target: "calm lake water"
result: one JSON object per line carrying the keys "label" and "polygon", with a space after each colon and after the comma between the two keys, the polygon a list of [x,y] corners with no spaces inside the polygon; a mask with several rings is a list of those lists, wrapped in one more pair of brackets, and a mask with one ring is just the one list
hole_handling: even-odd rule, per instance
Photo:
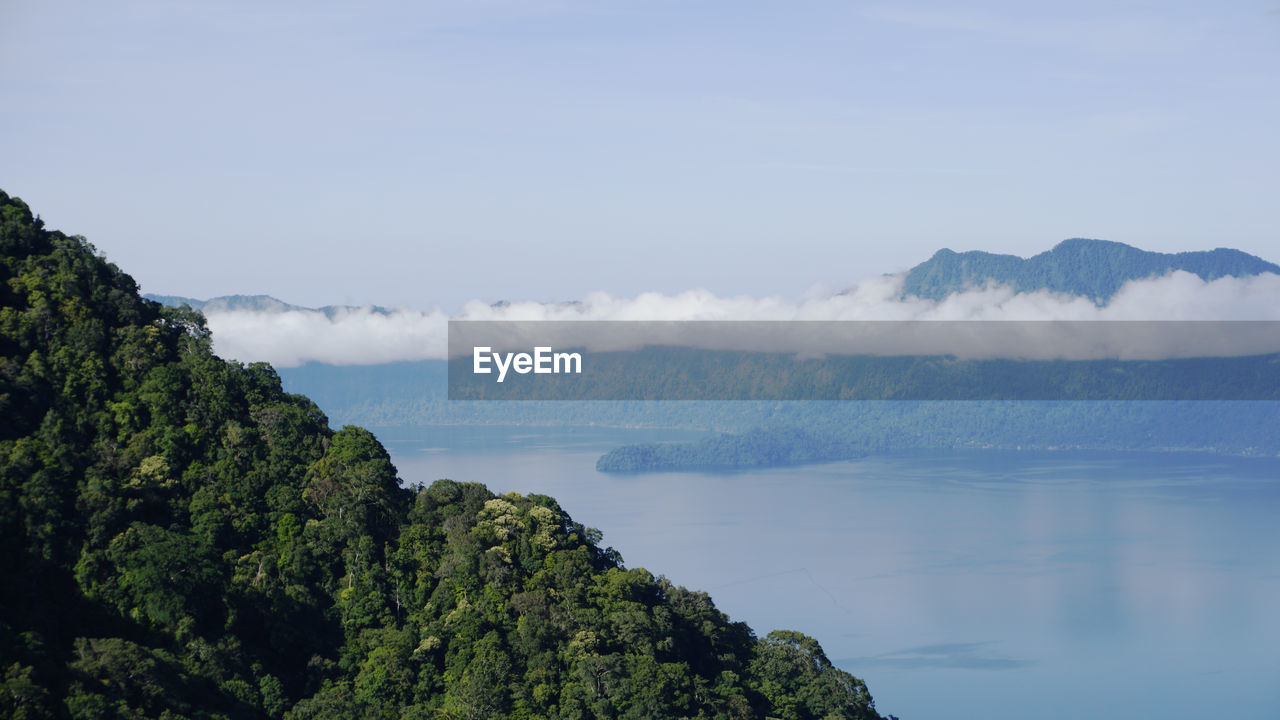
{"label": "calm lake water", "polygon": [[493,491],[552,494],[577,521],[601,529],[629,566],[642,566],[688,587],[706,590],[732,619],[746,621],[761,635],[779,627],[798,630],[818,638],[833,662],[867,680],[880,710],[910,720],[973,718],[1280,718],[1280,460],[1177,454],[970,452],[880,456],[857,461],[743,473],[673,473],[609,476],[593,469],[599,454],[622,443],[682,438],[679,433],[590,429],[443,428],[424,431],[417,441],[387,443],[404,482],[416,484],[443,477],[486,483]]}

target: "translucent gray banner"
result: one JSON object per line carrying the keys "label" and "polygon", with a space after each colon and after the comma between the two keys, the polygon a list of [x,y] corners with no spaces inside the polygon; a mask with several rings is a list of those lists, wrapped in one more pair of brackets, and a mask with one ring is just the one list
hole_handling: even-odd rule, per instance
{"label": "translucent gray banner", "polygon": [[1280,322],[1256,321],[1029,322],[987,321],[956,322],[720,321],[639,322],[601,321],[552,322],[450,321],[448,391],[453,400],[1274,400],[1280,393]]}

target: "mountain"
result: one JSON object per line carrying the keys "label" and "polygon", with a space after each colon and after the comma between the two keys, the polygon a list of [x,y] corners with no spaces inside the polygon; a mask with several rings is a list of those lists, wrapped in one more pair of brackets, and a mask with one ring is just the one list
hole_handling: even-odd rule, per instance
{"label": "mountain", "polygon": [[1063,241],[1052,249],[1029,258],[975,251],[958,253],[948,249],[939,250],[931,259],[912,268],[905,278],[903,294],[938,300],[950,294],[990,283],[1010,286],[1020,293],[1044,290],[1082,296],[1104,305],[1127,281],[1161,276],[1176,270],[1192,273],[1207,281],[1228,276],[1238,277],[1280,272],[1279,266],[1238,250],[1221,248],[1213,250],[1170,254],[1144,251],[1119,242],[1076,238]]}
{"label": "mountain", "polygon": [[145,294],[143,297],[166,306],[177,307],[183,305],[205,312],[281,312],[293,310],[308,310],[308,309],[286,303],[268,295],[238,295],[222,296],[204,300],[180,296]]}
{"label": "mountain", "polygon": [[736,420],[746,426],[693,441],[622,445],[600,456],[596,470],[611,473],[730,470],[799,465],[860,458],[874,453],[974,449],[982,450],[1200,452],[1246,456],[1278,456],[1280,449],[1273,430],[1280,421],[1280,403],[1269,401],[1184,402],[1165,401],[1073,402],[1041,401],[835,402],[774,403],[768,408],[725,408],[718,419],[713,412],[718,403],[701,403],[700,417],[722,420],[721,428]]}
{"label": "mountain", "polygon": [[220,296],[205,300],[180,296],[145,294],[144,298],[168,307],[178,307],[185,305],[206,314],[236,312],[256,312],[275,313],[292,311],[321,313],[328,317],[347,312],[369,312],[385,315],[390,314],[392,310],[379,306],[340,306],[332,305],[319,308],[311,308],[290,304],[268,295],[238,295]]}
{"label": "mountain", "polygon": [[786,630],[758,637],[744,624],[730,621],[707,596],[624,564],[619,554],[545,495],[494,494],[478,483],[440,481],[428,487],[402,488],[386,451],[371,433],[351,425],[335,432],[320,409],[305,397],[286,393],[270,365],[228,363],[213,355],[203,317],[189,308],[167,308],[138,296],[135,281],[99,256],[82,238],[46,230],[23,202],[0,192],[0,463],[0,713],[9,718],[325,718],[765,718],[880,718],[864,682],[833,666],[814,639]]}

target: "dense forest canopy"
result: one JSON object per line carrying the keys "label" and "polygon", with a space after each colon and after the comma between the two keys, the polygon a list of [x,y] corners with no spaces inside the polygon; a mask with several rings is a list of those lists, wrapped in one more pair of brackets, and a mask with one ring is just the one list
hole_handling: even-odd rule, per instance
{"label": "dense forest canopy", "polygon": [[758,639],[745,624],[732,622],[706,596],[622,563],[620,556],[546,495],[495,495],[479,484],[442,480],[428,487],[402,488],[385,449],[371,433],[353,426],[334,432],[320,409],[305,397],[284,393],[271,366],[228,363],[210,353],[210,336],[199,314],[142,300],[132,279],[101,258],[84,239],[47,230],[23,202],[0,192],[0,350],[0,599],[0,714],[14,718],[879,718],[864,682],[831,665],[816,640],[783,630]]}

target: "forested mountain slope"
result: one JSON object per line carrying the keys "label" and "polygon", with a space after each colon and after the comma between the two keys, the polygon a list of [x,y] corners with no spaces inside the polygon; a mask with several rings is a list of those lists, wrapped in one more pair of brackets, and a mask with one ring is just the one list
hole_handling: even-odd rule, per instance
{"label": "forested mountain slope", "polygon": [[0,192],[0,573],[0,715],[15,718],[878,718],[864,683],[831,665],[814,639],[787,631],[760,638],[716,609],[710,598],[622,564],[619,555],[544,495],[497,497],[478,484],[441,481],[427,488],[402,489],[386,451],[370,433],[352,426],[333,432],[321,410],[304,397],[286,394],[270,366],[227,363],[213,355],[201,316],[143,300],[132,279],[101,258],[83,239],[45,230],[24,203]]}

